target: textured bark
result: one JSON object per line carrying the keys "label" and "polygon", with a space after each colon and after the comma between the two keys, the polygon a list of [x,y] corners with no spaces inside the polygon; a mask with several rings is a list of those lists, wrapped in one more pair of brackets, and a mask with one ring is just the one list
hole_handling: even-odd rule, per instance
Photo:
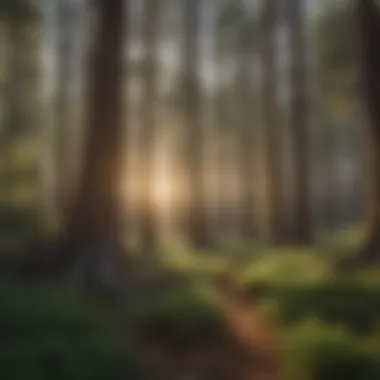
{"label": "textured bark", "polygon": [[142,37],[145,51],[145,57],[142,68],[143,76],[143,92],[141,110],[141,137],[142,189],[143,199],[141,220],[142,244],[144,253],[153,252],[157,244],[157,222],[156,205],[153,192],[154,178],[154,153],[156,137],[156,117],[155,113],[156,109],[157,93],[157,68],[158,70],[157,55],[158,19],[158,13],[160,4],[160,0],[146,0],[145,3]]}
{"label": "textured bark", "polygon": [[97,15],[96,39],[89,62],[89,69],[86,118],[86,125],[83,155],[83,166],[75,201],[68,222],[66,239],[69,244],[65,247],[67,259],[81,260],[85,257],[89,267],[88,272],[99,270],[108,271],[107,266],[99,264],[106,260],[113,260],[112,254],[119,251],[120,186],[122,159],[122,151],[124,144],[124,132],[125,126],[122,119],[123,60],[125,47],[124,40],[125,35],[124,30],[127,5],[127,0],[95,0],[93,5]]}
{"label": "textured bark", "polygon": [[277,0],[266,0],[262,2],[261,25],[261,58],[262,80],[262,114],[266,137],[266,147],[267,175],[268,209],[269,227],[274,243],[283,243],[286,237],[283,198],[284,200],[281,163],[281,140],[279,126],[280,122],[279,117],[279,113],[276,95],[277,85],[276,64],[276,54],[275,33],[277,22]]}
{"label": "textured bark", "polygon": [[378,48],[378,39],[380,36],[380,12],[375,0],[362,0],[357,2],[357,13],[360,31],[360,42],[363,64],[363,89],[365,93],[369,120],[370,136],[370,140],[372,144],[370,148],[371,158],[372,182],[369,207],[368,224],[368,234],[362,254],[363,260],[370,259],[374,256],[378,259],[380,258],[380,73],[379,69],[380,65],[380,52]]}
{"label": "textured bark", "polygon": [[349,256],[338,264],[340,270],[350,270],[359,266],[367,266],[379,261],[380,257],[380,73],[379,69],[380,65],[380,51],[378,48],[378,39],[380,35],[380,11],[375,0],[357,0],[355,12],[357,16],[359,37],[358,43],[361,49],[363,94],[367,108],[369,123],[370,150],[371,166],[371,184],[369,197],[366,238],[362,247],[353,256]]}
{"label": "textured bark", "polygon": [[307,102],[308,96],[306,82],[306,57],[304,36],[303,7],[303,0],[290,0],[288,7],[288,19],[290,30],[291,59],[292,59],[290,74],[291,92],[291,101],[290,105],[291,125],[294,144],[294,174],[295,178],[294,189],[294,215],[295,219],[292,239],[295,243],[306,244],[311,243],[312,237],[311,211],[310,196],[310,181],[309,174],[310,170],[309,159],[309,144]]}

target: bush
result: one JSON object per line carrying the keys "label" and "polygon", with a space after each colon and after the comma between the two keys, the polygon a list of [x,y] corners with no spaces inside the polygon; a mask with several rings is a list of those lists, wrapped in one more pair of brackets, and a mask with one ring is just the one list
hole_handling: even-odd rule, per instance
{"label": "bush", "polygon": [[[336,323],[343,324],[360,332],[365,332],[374,328],[380,319],[380,305],[378,301],[380,296],[380,289],[373,287],[366,287],[353,284],[341,284],[327,283],[306,287],[266,285],[262,287],[262,297],[265,302],[270,301],[276,304],[276,308],[272,308],[277,315],[271,316],[286,325],[298,323],[305,319],[314,317],[327,323]],[[257,298],[257,290],[255,294]]]}
{"label": "bush", "polygon": [[370,349],[359,341],[352,335],[340,327],[325,326],[310,319],[308,322],[289,330],[284,334],[283,341],[284,362],[285,366],[283,380],[368,380],[380,378],[380,358],[378,349]]}
{"label": "bush", "polygon": [[311,249],[289,248],[279,250],[264,252],[261,258],[248,267],[243,276],[242,281],[248,286],[252,283],[261,282],[276,283],[283,283],[281,282],[300,284],[307,284],[319,282],[331,278],[332,271],[327,260],[320,255],[317,251]]}
{"label": "bush", "polygon": [[130,353],[130,349],[124,339],[113,330],[112,317],[87,298],[66,288],[52,284],[28,284],[23,285],[3,281],[0,285],[0,339],[2,343],[0,350],[0,372],[2,380],[46,380],[57,379],[68,380],[127,379],[136,379],[138,372],[136,362]]}
{"label": "bush", "polygon": [[167,341],[181,345],[201,340],[207,337],[219,334],[224,323],[223,316],[218,300],[218,296],[215,290],[205,284],[199,284],[189,283],[151,296],[145,299],[142,299],[135,304],[133,308],[128,310],[127,312],[133,325],[150,336],[163,338]]}

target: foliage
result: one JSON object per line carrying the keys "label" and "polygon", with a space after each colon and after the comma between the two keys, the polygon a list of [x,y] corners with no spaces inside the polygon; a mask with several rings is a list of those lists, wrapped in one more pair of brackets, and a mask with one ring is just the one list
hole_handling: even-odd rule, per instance
{"label": "foliage", "polygon": [[[375,328],[380,318],[380,307],[377,301],[380,295],[380,290],[378,287],[360,286],[357,284],[346,284],[335,282],[328,282],[313,286],[274,286],[267,285],[262,287],[260,295],[265,302],[271,306],[270,312],[274,313],[270,317],[283,325],[293,325],[312,317],[320,321],[342,324],[358,332],[363,333]],[[257,296],[257,292],[258,284],[250,290]]]}
{"label": "foliage", "polygon": [[0,332],[2,344],[0,350],[1,359],[0,364],[1,379],[11,380],[28,379],[32,380],[71,379],[102,379],[107,378],[116,379],[135,378],[138,370],[136,365],[123,338],[117,335],[113,329],[112,318],[97,305],[84,296],[65,287],[50,283],[30,284],[25,285],[2,281],[0,288]]}
{"label": "foliage", "polygon": [[315,283],[328,278],[331,276],[331,269],[326,259],[321,255],[319,251],[314,248],[287,247],[287,248],[261,251],[258,257],[245,271],[242,279],[243,283],[247,284],[258,282],[280,283],[284,282],[289,283],[299,283],[303,284],[310,283]]}
{"label": "foliage", "polygon": [[159,260],[164,267],[168,267],[172,269],[178,270],[185,274],[208,277],[209,276],[223,272],[227,266],[227,262],[220,254],[216,255],[210,252],[198,252],[189,249],[183,245],[179,244],[171,244],[170,246],[164,247],[158,252]]}
{"label": "foliage", "polygon": [[134,306],[128,309],[127,313],[134,326],[136,326],[150,336],[155,336],[182,345],[207,336],[215,336],[221,332],[221,328],[223,324],[223,315],[219,306],[217,293],[211,287],[204,284],[188,282],[187,284],[138,300]]}
{"label": "foliage", "polygon": [[327,325],[323,325],[314,320],[310,320],[289,330],[284,333],[282,342],[284,355],[284,380],[340,380],[375,379],[380,376],[380,361],[379,348],[374,345],[371,346],[359,340],[353,335],[349,333],[341,327],[334,327]]}

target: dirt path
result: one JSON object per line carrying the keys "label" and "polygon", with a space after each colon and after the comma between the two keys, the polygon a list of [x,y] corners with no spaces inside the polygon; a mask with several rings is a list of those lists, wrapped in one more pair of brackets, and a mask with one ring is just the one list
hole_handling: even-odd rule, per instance
{"label": "dirt path", "polygon": [[234,287],[228,286],[221,288],[222,301],[221,305],[225,318],[224,329],[220,332],[220,336],[210,339],[200,340],[190,347],[179,352],[167,342],[150,342],[145,352],[145,359],[150,373],[154,373],[155,379],[176,380],[277,380],[279,376],[279,355],[277,351],[275,340],[261,320],[259,316],[254,313],[252,303],[246,301],[238,295]]}

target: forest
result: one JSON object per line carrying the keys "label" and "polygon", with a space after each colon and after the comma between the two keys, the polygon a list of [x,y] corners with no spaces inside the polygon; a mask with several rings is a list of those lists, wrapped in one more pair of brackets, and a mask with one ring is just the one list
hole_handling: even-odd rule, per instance
{"label": "forest", "polygon": [[0,380],[380,380],[380,49],[380,2],[371,0],[0,0]]}

